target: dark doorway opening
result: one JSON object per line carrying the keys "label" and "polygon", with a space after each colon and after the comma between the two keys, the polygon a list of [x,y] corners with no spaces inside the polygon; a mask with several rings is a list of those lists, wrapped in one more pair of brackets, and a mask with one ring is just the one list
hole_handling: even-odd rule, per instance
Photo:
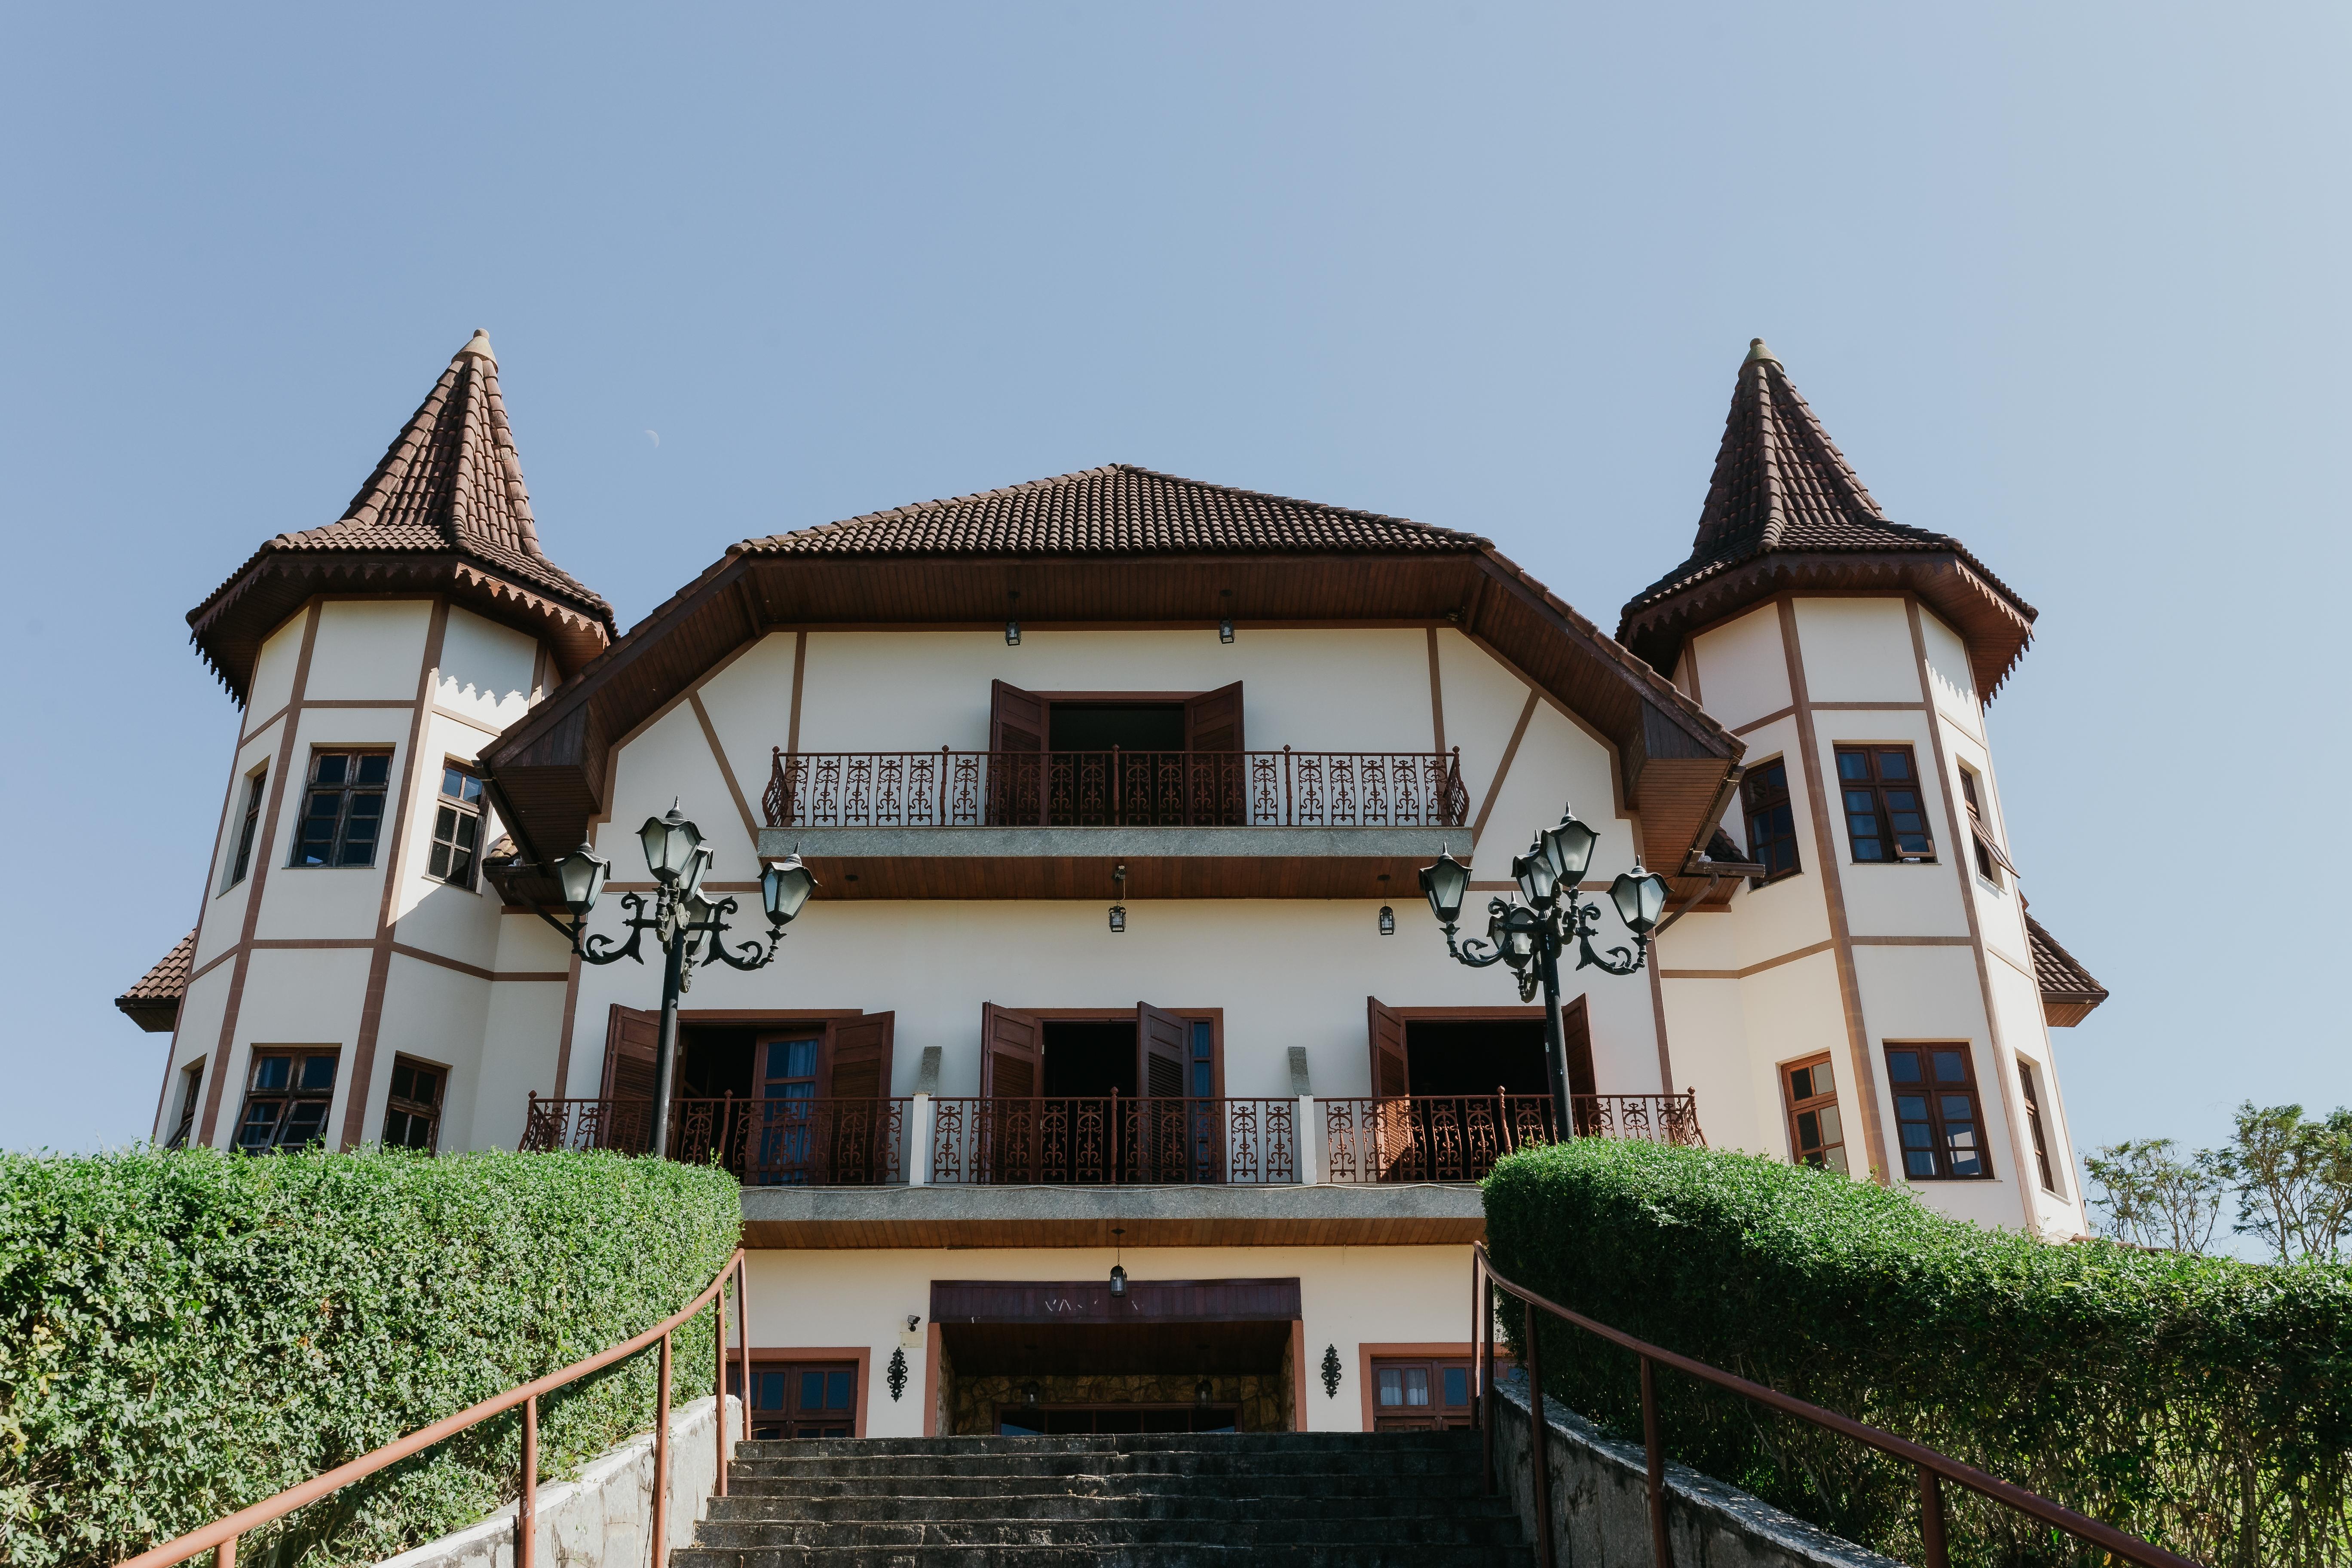
{"label": "dark doorway opening", "polygon": [[1043,1094],[1049,1097],[1089,1098],[1117,1095],[1131,1098],[1138,1094],[1138,1025],[1132,1018],[1122,1021],[1043,1020]]}
{"label": "dark doorway opening", "polygon": [[1286,1321],[1186,1322],[961,1323],[940,1320],[944,1434],[1030,1436],[1074,1433],[1196,1433],[1295,1430],[1291,1323]]}
{"label": "dark doorway opening", "polygon": [[1123,752],[1180,752],[1187,750],[1185,711],[1182,703],[1094,704],[1055,701],[1048,711],[1049,750],[1055,752],[1108,752],[1116,748]]}
{"label": "dark doorway opening", "polygon": [[[1544,1026],[1540,1019],[1486,1019],[1412,1018],[1405,1023],[1410,1092],[1415,1097],[1494,1095],[1498,1089],[1507,1094],[1547,1095],[1549,1091]],[[1571,1091],[1592,1092],[1589,1083]]]}
{"label": "dark doorway opening", "polygon": [[1008,1405],[999,1408],[995,1436],[1022,1436],[1093,1434],[1231,1434],[1239,1430],[1240,1409],[1233,1405],[1133,1404]]}
{"label": "dark doorway opening", "polygon": [[[730,1093],[739,1099],[752,1097],[755,1046],[761,1034],[776,1034],[781,1025],[728,1026],[681,1024],[679,1030],[678,1097],[682,1099],[719,1099]],[[809,1026],[812,1037],[822,1035],[822,1023]]]}

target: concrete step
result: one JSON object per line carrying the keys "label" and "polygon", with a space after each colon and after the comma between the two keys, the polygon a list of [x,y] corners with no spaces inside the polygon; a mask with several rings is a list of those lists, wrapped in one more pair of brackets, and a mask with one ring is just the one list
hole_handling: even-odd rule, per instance
{"label": "concrete step", "polygon": [[1464,1499],[1480,1494],[1483,1481],[1477,1470],[1400,1476],[1373,1472],[1297,1472],[1260,1477],[1107,1476],[1098,1474],[987,1477],[730,1477],[730,1492],[736,1496],[791,1499],[1146,1495],[1182,1498],[1219,1489],[1230,1495],[1274,1499],[1390,1496],[1434,1499]]}
{"label": "concrete step", "polygon": [[1065,1489],[1020,1495],[996,1491],[954,1497],[912,1493],[885,1497],[784,1498],[738,1493],[710,1500],[707,1518],[711,1521],[752,1522],[770,1521],[877,1521],[1181,1520],[1207,1523],[1278,1517],[1302,1520],[1394,1518],[1425,1516],[1515,1519],[1507,1500],[1474,1495],[1436,1498],[1375,1493],[1343,1497],[1293,1494],[1238,1494],[1227,1490],[1076,1493]]}
{"label": "concrete step", "polygon": [[955,1476],[959,1477],[1137,1476],[1255,1477],[1333,1474],[1445,1475],[1480,1468],[1480,1456],[1475,1449],[1382,1451],[1354,1455],[1333,1451],[1233,1453],[1213,1451],[1099,1451],[926,1455],[909,1454],[804,1456],[735,1459],[730,1475],[768,1479]]}
{"label": "concrete step", "polygon": [[704,1521],[697,1530],[696,1545],[715,1550],[750,1551],[781,1548],[1068,1546],[1092,1547],[1213,1545],[1222,1546],[1516,1546],[1523,1539],[1517,1519],[1458,1518],[1441,1515],[1348,1520],[1255,1519],[1207,1521],[1179,1520],[1002,1520],[942,1521],[918,1516],[898,1521],[755,1522]]}
{"label": "concrete step", "polygon": [[776,1547],[744,1550],[677,1549],[668,1555],[676,1568],[1486,1568],[1525,1561],[1526,1547],[1398,1545],[1243,1546],[1190,1543],[1179,1545],[1058,1546]]}

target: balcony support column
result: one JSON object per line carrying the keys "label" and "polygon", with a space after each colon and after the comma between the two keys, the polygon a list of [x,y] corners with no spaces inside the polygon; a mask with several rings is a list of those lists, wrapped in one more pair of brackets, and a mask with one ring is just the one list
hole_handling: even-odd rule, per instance
{"label": "balcony support column", "polygon": [[1312,1095],[1299,1095],[1297,1101],[1297,1142],[1299,1165],[1300,1184],[1322,1184],[1328,1170],[1322,1127],[1316,1110],[1317,1102]]}
{"label": "balcony support column", "polygon": [[919,1089],[912,1097],[906,1132],[905,1168],[908,1186],[929,1185],[931,1173],[932,1147],[935,1126],[933,1097],[929,1093]]}

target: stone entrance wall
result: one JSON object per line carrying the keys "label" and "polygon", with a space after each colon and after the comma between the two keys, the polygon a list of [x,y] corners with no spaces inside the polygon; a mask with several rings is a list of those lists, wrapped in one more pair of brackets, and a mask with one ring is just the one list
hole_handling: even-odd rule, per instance
{"label": "stone entrance wall", "polygon": [[[993,1433],[999,1406],[1020,1405],[1025,1385],[1034,1383],[1041,1404],[1192,1404],[1200,1379],[1194,1374],[991,1376],[961,1377],[949,1374],[941,1390],[950,1436],[980,1436]],[[1245,1432],[1281,1432],[1294,1429],[1288,1377],[1276,1374],[1210,1375],[1210,1404],[1237,1406],[1239,1429]]]}

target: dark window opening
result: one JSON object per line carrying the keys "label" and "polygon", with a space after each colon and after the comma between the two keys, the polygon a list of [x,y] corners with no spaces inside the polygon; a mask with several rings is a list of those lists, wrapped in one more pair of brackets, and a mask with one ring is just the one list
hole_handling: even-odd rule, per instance
{"label": "dark window opening", "polygon": [[1131,1098],[1138,1093],[1138,1026],[1132,1021],[1089,1022],[1049,1020],[1041,1024],[1044,1049],[1042,1093],[1048,1097],[1107,1097],[1114,1093]]}
{"label": "dark window opening", "polygon": [[[1544,1026],[1540,1019],[1409,1019],[1405,1025],[1410,1091],[1413,1097],[1493,1096],[1499,1089],[1506,1094],[1549,1096],[1549,1083]],[[1591,1083],[1577,1084],[1571,1070],[1571,1093],[1594,1093]]]}
{"label": "dark window opening", "polygon": [[1765,876],[1750,880],[1757,888],[1801,870],[1791,798],[1784,759],[1774,759],[1749,771],[1742,784],[1749,858],[1767,868]]}
{"label": "dark window opening", "polygon": [[184,1068],[181,1076],[182,1095],[174,1130],[166,1142],[166,1148],[186,1148],[191,1138],[204,1072],[204,1063],[201,1059]]}
{"label": "dark window opening", "polygon": [[333,1050],[270,1049],[255,1051],[249,1069],[248,1089],[237,1134],[236,1148],[248,1152],[300,1148],[321,1142],[337,1076],[338,1053]]}
{"label": "dark window opening", "polygon": [[1985,1150],[1982,1123],[1969,1047],[1958,1044],[1918,1047],[1887,1047],[1885,1051],[1906,1175],[1914,1180],[1990,1178],[1992,1174]]}
{"label": "dark window opening", "polygon": [[1849,1169],[1843,1137],[1843,1127],[1831,1058],[1826,1055],[1783,1068],[1783,1085],[1789,1110],[1792,1159],[1794,1163],[1846,1173]]}
{"label": "dark window opening", "polygon": [[231,870],[224,886],[224,890],[242,881],[248,873],[263,802],[267,771],[266,767],[248,779],[248,789]]}
{"label": "dark window opening", "polygon": [[[855,1363],[802,1363],[758,1361],[752,1362],[751,1438],[761,1440],[854,1436],[856,1422],[856,1367]],[[730,1392],[742,1394],[740,1362],[729,1368]]]}
{"label": "dark window opening", "polygon": [[446,763],[438,797],[427,876],[460,888],[473,889],[483,824],[482,781],[471,770],[457,763]]}
{"label": "dark window opening", "polygon": [[1055,702],[1048,710],[1049,750],[1057,752],[1108,752],[1115,748],[1124,752],[1182,752],[1187,749],[1184,709],[1181,703],[1119,705]]}
{"label": "dark window opening", "polygon": [[388,752],[317,751],[312,756],[302,821],[290,863],[294,867],[372,867],[383,819],[391,756]]}
{"label": "dark window opening", "polygon": [[1976,866],[1980,876],[1998,886],[2000,882],[1999,867],[1983,816],[1977,777],[1972,770],[1963,766],[1958,770],[1962,793],[1975,842],[1973,846]]}
{"label": "dark window opening", "polygon": [[2049,1157],[2034,1068],[2021,1058],[2019,1064],[2021,1085],[2032,1149],[2042,1186],[2054,1194],[2061,1192]]}
{"label": "dark window opening", "polygon": [[1853,858],[1857,862],[1933,861],[1934,848],[1912,749],[1907,745],[1859,748],[1837,747],[1835,752]]}
{"label": "dark window opening", "polygon": [[433,1152],[437,1147],[438,1121],[446,1073],[442,1067],[395,1057],[382,1140],[383,1145]]}

